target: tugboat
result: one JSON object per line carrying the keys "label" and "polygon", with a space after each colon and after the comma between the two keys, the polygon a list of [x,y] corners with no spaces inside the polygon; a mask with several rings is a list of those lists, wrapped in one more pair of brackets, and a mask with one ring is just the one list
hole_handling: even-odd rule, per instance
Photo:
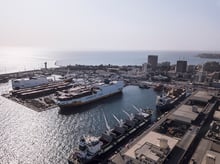
{"label": "tugboat", "polygon": [[135,115],[127,113],[128,112],[124,111],[125,112],[129,119],[124,121],[119,119],[114,115],[113,116],[119,124],[112,129],[111,129],[104,114],[104,118],[107,130],[100,136],[102,137],[92,137],[94,136],[86,137],[81,137],[80,140],[78,148],[72,152],[68,160],[70,164],[84,163],[82,164],[89,163],[96,163],[103,161],[106,155],[115,151],[117,148],[125,143],[134,135],[141,130],[143,130],[146,126],[150,124],[151,119],[150,118],[152,113],[147,110],[143,110],[138,108],[135,105],[134,108],[139,112],[135,114]]}

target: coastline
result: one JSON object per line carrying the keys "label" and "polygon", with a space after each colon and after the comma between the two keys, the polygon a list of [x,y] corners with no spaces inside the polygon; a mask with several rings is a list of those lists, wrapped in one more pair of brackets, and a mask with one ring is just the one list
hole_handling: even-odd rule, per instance
{"label": "coastline", "polygon": [[220,59],[220,53],[200,53],[202,54],[198,54],[197,57],[201,58],[210,59]]}

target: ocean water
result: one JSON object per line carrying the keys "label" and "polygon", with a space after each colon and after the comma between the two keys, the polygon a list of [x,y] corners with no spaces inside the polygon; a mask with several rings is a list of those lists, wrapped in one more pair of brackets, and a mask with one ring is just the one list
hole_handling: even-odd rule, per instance
{"label": "ocean water", "polygon": [[[85,107],[81,109],[81,112],[73,112],[74,109],[63,112],[65,114],[60,114],[59,108],[56,108],[41,112],[37,112],[27,108],[12,101],[0,96],[0,163],[3,164],[47,164],[65,164],[70,153],[78,144],[81,135],[93,135],[98,136],[106,130],[103,113],[106,115],[109,125],[113,128],[118,122],[113,118],[112,114],[115,114],[119,119],[123,119],[127,118],[123,111],[124,110],[130,113],[136,113],[136,110],[131,106],[134,104],[139,107],[145,108],[147,106],[155,110],[156,93],[151,89],[141,89],[135,86],[128,86],[123,89],[123,93]],[[0,84],[0,94],[7,92],[10,86],[7,84]],[[156,111],[151,119],[156,120],[157,114]]]}
{"label": "ocean water", "polygon": [[211,61],[215,59],[203,59],[195,56],[198,54],[203,52],[199,51],[90,51],[64,51],[39,49],[27,48],[0,48],[0,74],[5,73],[21,71],[44,68],[44,63],[47,61],[48,67],[52,67],[78,64],[91,65],[109,64],[116,65],[140,65],[147,61],[148,55],[158,55],[159,62],[169,61],[173,64],[175,64],[177,60],[181,59],[182,60],[187,60],[189,64],[202,64],[207,61]]}

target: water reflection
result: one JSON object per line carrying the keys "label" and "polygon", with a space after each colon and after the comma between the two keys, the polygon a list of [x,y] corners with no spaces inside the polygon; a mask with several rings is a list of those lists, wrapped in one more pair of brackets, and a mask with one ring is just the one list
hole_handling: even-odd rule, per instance
{"label": "water reflection", "polygon": [[[76,146],[81,135],[94,135],[99,136],[106,129],[103,116],[103,111],[105,114],[109,124],[112,128],[117,122],[112,116],[113,114],[120,118],[124,119],[127,117],[123,111],[124,110],[131,113],[135,113],[137,111],[131,106],[134,105],[144,108],[148,106],[151,108],[155,109],[156,93],[151,89],[146,90],[133,86],[128,86],[123,90],[123,94],[116,95],[110,98],[77,109],[80,112],[76,112],[72,109],[66,110],[64,113],[60,114],[60,109],[56,108],[42,112],[36,112],[3,97],[0,97],[0,163],[26,163],[24,164],[33,163],[67,163],[67,159],[73,147]],[[8,90],[8,84],[0,85],[0,90],[1,94]],[[155,119],[156,115],[154,115]]]}

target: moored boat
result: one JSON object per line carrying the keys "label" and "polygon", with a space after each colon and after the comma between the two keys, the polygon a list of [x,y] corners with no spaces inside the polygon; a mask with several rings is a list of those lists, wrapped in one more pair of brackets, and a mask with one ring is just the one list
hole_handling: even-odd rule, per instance
{"label": "moored boat", "polygon": [[177,105],[177,103],[186,97],[186,89],[180,88],[176,89],[171,89],[173,90],[167,93],[164,93],[164,92],[159,96],[157,96],[156,108],[161,111],[164,112],[165,112],[171,109],[176,105]]}
{"label": "moored boat", "polygon": [[108,84],[104,83],[95,84],[95,85],[88,87],[82,86],[84,87],[79,87],[71,88],[71,89],[60,92],[59,93],[58,91],[56,104],[60,107],[62,108],[67,107],[80,106],[86,104],[105,98],[121,92],[124,86],[124,82],[122,81],[113,81],[109,83]]}
{"label": "moored boat", "polygon": [[150,118],[152,113],[147,110],[142,110],[137,108],[138,112],[134,115],[130,114],[125,111],[124,111],[129,117],[128,116],[129,119],[124,121],[120,120],[115,116],[112,116],[117,120],[118,124],[115,128],[111,129],[109,125],[105,116],[104,114],[104,118],[107,130],[100,136],[102,137],[95,137],[91,136],[87,137],[81,137],[80,140],[78,148],[74,150],[71,154],[68,159],[68,162],[72,164],[81,163],[95,163],[99,161],[103,162],[105,156],[109,155],[109,152],[112,152],[122,145],[131,138],[131,136],[144,129],[144,127],[145,127],[150,124],[151,119]]}

